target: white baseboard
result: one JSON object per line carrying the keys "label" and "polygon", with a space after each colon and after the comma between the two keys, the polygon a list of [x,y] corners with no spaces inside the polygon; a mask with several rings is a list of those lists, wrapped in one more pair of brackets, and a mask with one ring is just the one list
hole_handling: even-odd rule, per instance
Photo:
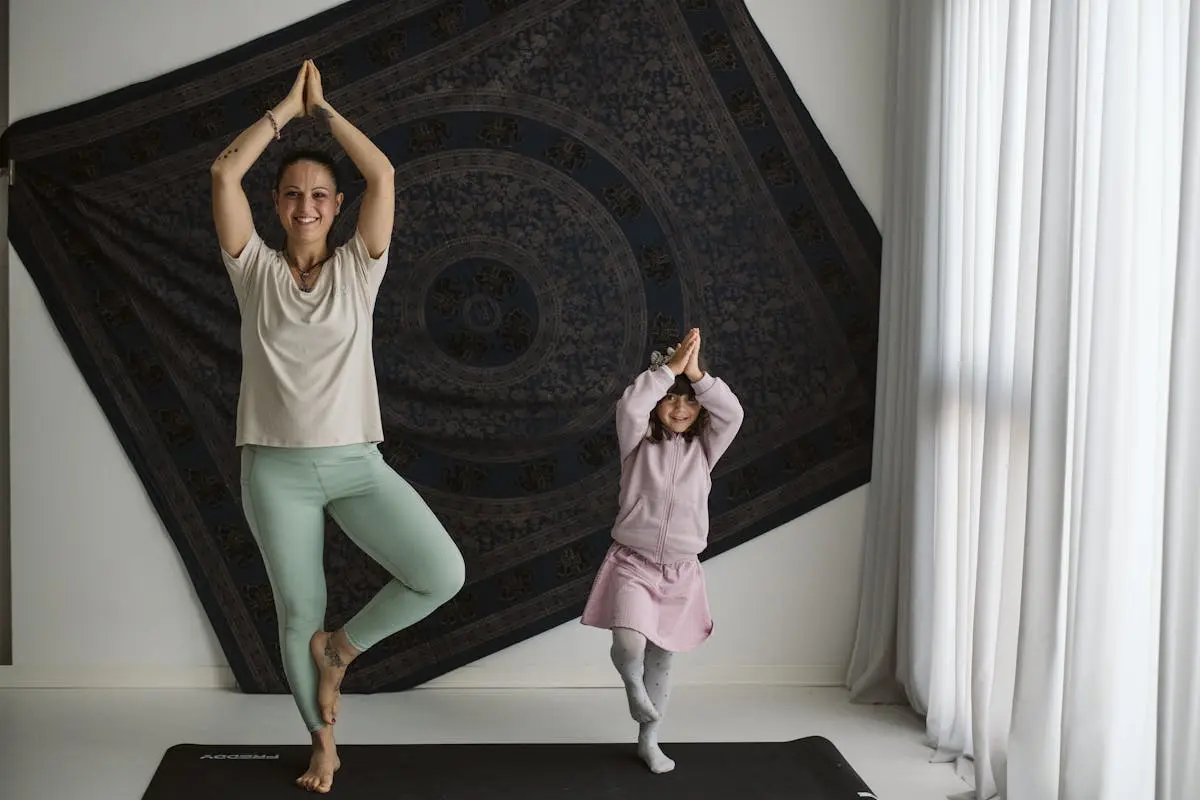
{"label": "white baseboard", "polygon": [[[593,667],[565,670],[546,667],[502,670],[484,665],[468,665],[424,684],[423,688],[594,688],[617,687],[622,684],[610,664],[598,664]],[[827,687],[844,685],[847,667],[833,665],[825,666],[783,665],[765,666],[743,665],[712,665],[690,666],[681,660],[678,667],[673,667],[673,685],[773,685]]]}
{"label": "white baseboard", "polygon": [[208,689],[233,688],[235,684],[232,673],[227,666],[141,666],[11,665],[0,667],[0,688],[106,689],[162,689],[169,688]]}
{"label": "white baseboard", "polygon": [[[227,667],[142,666],[138,667],[104,666],[19,666],[0,666],[0,688],[103,689],[232,689],[236,687],[232,673]],[[621,685],[609,665],[598,665],[594,668],[564,670],[545,667],[500,670],[486,666],[468,665],[422,685],[418,689],[558,689],[615,687]],[[845,683],[846,667],[837,665],[797,666],[782,665],[766,666],[713,665],[689,667],[682,663],[674,675],[677,685],[763,685],[813,687],[841,687]]]}

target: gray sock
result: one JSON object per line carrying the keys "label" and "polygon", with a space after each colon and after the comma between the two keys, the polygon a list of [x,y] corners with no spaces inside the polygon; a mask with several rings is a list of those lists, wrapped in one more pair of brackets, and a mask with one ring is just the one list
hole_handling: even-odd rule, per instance
{"label": "gray sock", "polygon": [[659,719],[640,724],[638,746],[638,753],[653,773],[668,773],[675,768],[675,762],[663,753],[659,745],[658,734],[662,719],[665,715],[670,692],[670,672],[672,653],[658,647],[648,642],[645,653],[644,685],[653,706],[659,714]]}
{"label": "gray sock", "polygon": [[645,664],[646,640],[642,634],[628,628],[614,628],[613,633],[613,643],[610,652],[613,663],[624,682],[631,716],[636,722],[643,723],[653,722],[658,719],[659,715],[647,692],[643,679]]}

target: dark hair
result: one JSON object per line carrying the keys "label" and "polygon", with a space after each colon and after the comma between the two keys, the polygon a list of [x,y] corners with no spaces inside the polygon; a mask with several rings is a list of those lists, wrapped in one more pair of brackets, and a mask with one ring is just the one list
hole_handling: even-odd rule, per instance
{"label": "dark hair", "polygon": [[324,151],[316,149],[299,149],[287,152],[281,160],[277,170],[274,187],[277,192],[286,171],[293,164],[303,161],[308,161],[316,163],[324,167],[331,173],[334,183],[333,189],[336,193],[339,183],[339,173],[337,164],[333,157]]}
{"label": "dark hair", "polygon": [[[674,384],[667,391],[664,396],[685,396],[689,400],[696,400],[695,389],[685,375],[681,374],[676,377]],[[698,415],[689,428],[681,434],[688,441],[702,433],[709,420],[708,410],[701,405]],[[650,426],[649,439],[654,442],[662,442],[666,437],[669,431],[658,418],[657,404],[650,414]]]}

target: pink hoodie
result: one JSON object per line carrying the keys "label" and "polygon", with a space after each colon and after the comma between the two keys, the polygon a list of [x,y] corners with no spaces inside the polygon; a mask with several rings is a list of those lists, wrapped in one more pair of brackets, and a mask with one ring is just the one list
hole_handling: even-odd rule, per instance
{"label": "pink hoodie", "polygon": [[693,387],[698,401],[709,413],[708,429],[690,441],[668,431],[663,441],[656,443],[648,438],[650,414],[676,379],[666,365],[641,373],[625,391],[617,406],[617,430],[622,463],[619,498],[620,508],[612,533],[613,540],[640,551],[657,563],[673,563],[696,556],[706,548],[709,530],[708,497],[711,487],[711,470],[732,442],[743,421],[744,411],[726,383],[706,373]]}

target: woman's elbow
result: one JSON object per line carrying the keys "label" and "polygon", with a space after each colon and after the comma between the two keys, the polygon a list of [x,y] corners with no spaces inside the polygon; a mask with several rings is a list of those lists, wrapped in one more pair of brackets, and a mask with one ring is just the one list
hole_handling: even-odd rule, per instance
{"label": "woman's elbow", "polygon": [[369,174],[364,176],[368,185],[375,187],[390,189],[394,188],[395,178],[395,167],[390,162],[385,160],[382,164],[377,167],[372,168]]}
{"label": "woman's elbow", "polygon": [[240,182],[240,176],[237,176],[231,171],[229,161],[218,159],[210,165],[210,175],[214,184],[219,184],[236,182]]}

